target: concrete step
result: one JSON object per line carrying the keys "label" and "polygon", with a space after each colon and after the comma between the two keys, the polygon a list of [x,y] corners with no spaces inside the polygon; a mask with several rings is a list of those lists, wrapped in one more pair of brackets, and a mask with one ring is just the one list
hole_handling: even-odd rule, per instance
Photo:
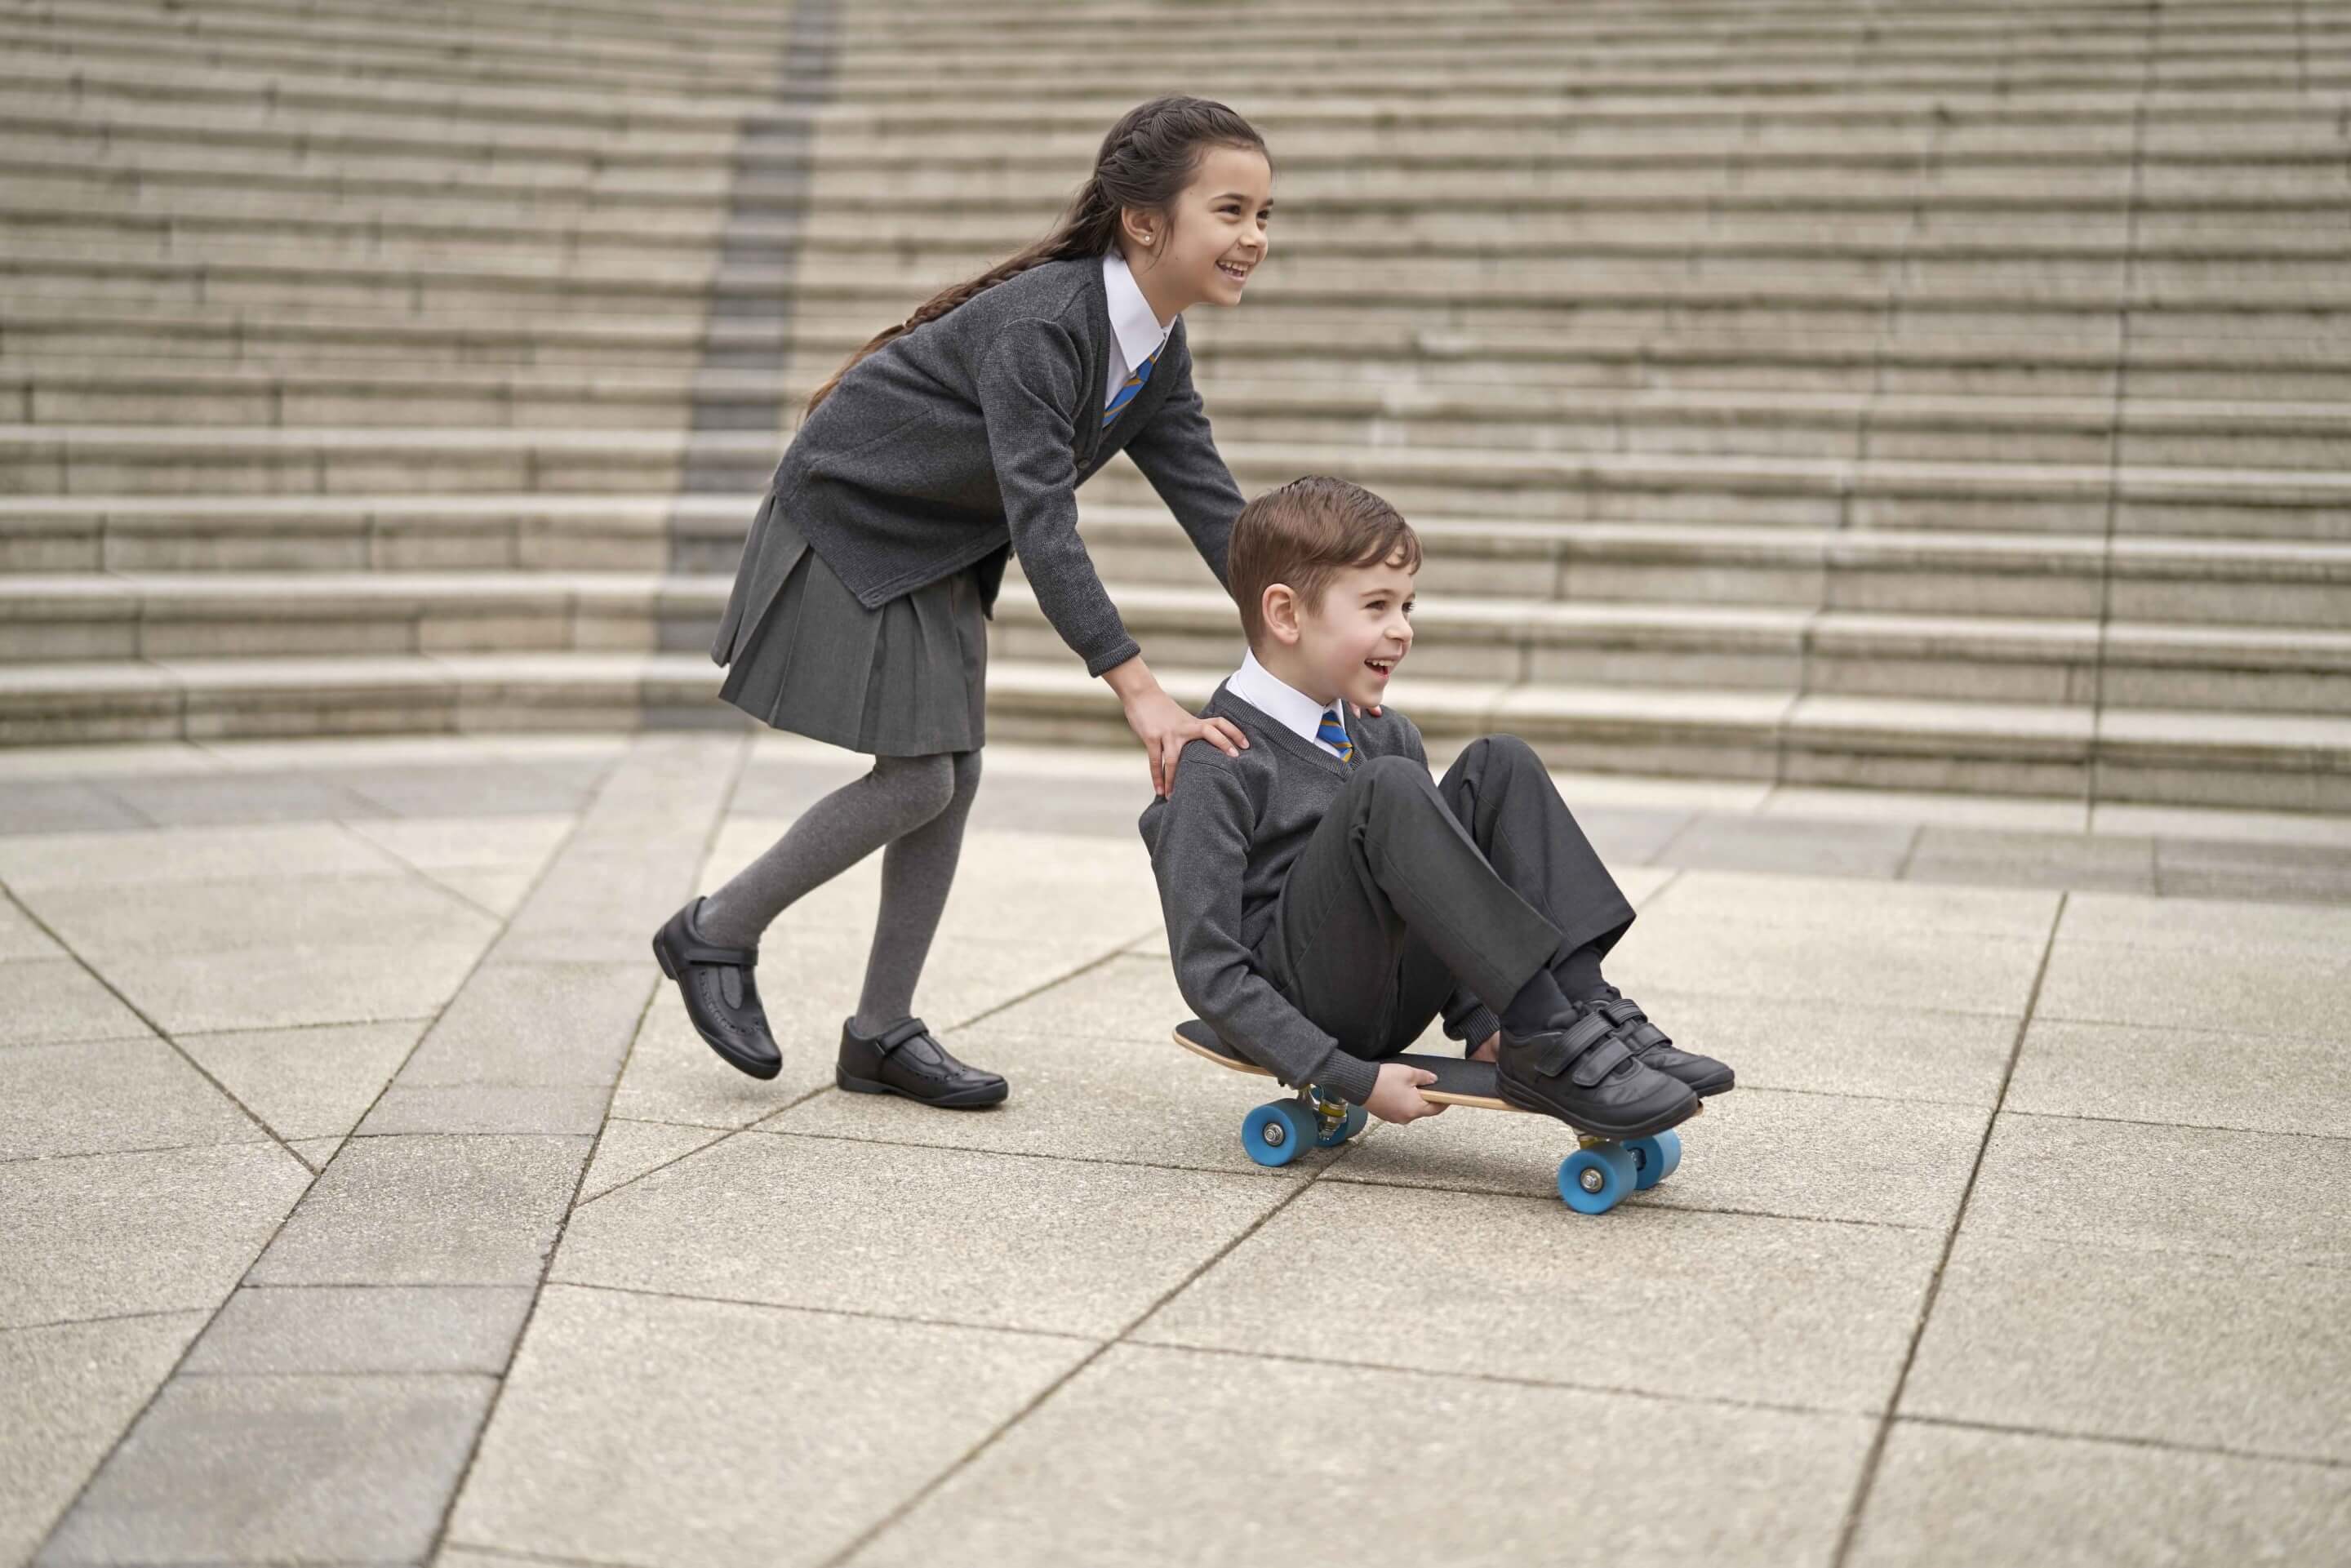
{"label": "concrete step", "polygon": [[[1899,128],[1928,123],[1961,149],[1980,136],[1999,145],[2008,128],[2070,127],[2087,132],[2144,121],[2149,145],[2218,146],[2239,130],[2326,119],[2327,110],[2260,90],[2170,92],[2159,78],[2147,90],[2019,91],[2000,81],[1949,87],[1925,100],[1913,93],[1848,87],[1834,94],[1733,102],[1685,94],[1627,101],[1593,94],[1426,93],[1405,103],[1375,94],[1358,99],[1252,101],[1249,115],[1280,147],[1327,130],[1408,148],[1460,134],[1489,145],[1495,130],[1544,131],[1555,126],[1646,126],[1667,137],[1690,126],[1735,126],[1767,147],[1782,126],[1845,125],[1883,141]],[[292,116],[317,112],[592,129],[607,134],[761,128],[799,110],[756,99],[601,87],[592,94],[512,82],[476,84],[245,68],[215,62],[172,68],[101,56],[25,52],[0,61],[0,91],[64,91],[93,103],[170,103],[241,107],[265,99]],[[1058,93],[1046,97],[825,105],[818,111],[831,138],[927,137],[935,141],[998,135],[1077,138],[1089,156],[1105,121],[1095,105]],[[2095,25],[2097,14],[2080,12],[2062,20],[2069,30]],[[990,24],[993,30],[1037,20],[1023,10]],[[1338,17],[1351,29],[1367,23],[1360,10]],[[1090,28],[1118,26],[1115,13],[1089,20]],[[2310,16],[2302,22],[2315,37],[2324,18]],[[1451,7],[1448,25],[1462,26],[1460,8]],[[961,18],[943,17],[921,24],[926,29]],[[2128,17],[2128,28],[2144,32],[2144,19]],[[1685,13],[1675,25],[1703,25]],[[1327,35],[1327,20],[1305,22]],[[2167,16],[2166,33],[2184,23]],[[1891,25],[1880,11],[1870,26]]]}
{"label": "concrete step", "polygon": [[[2342,469],[2351,465],[2351,402],[2311,403],[1816,392],[1779,388],[1639,390],[1552,386],[1497,376],[1489,380],[1384,386],[1320,380],[1214,381],[1208,387],[1219,428],[1238,440],[1392,448],[1501,448],[1527,451],[1749,453],[1799,457],[2102,463],[2111,456],[2128,465]],[[754,372],[520,371],[496,367],[324,370],[214,367],[149,361],[59,366],[0,358],[0,420],[29,425],[146,423],[269,427],[384,425],[483,428],[677,427],[692,407],[703,423],[768,429],[804,401],[811,382]]]}
{"label": "concrete step", "polygon": [[[1828,392],[2052,396],[2351,402],[2351,361],[2324,343],[2238,337],[2062,339],[1929,332],[1898,319],[1899,335],[1825,332],[1792,328],[1723,330],[1700,322],[1586,327],[1561,336],[1364,321],[1326,322],[1310,313],[1203,315],[1190,324],[1201,380],[1212,387],[1224,377],[1416,386],[1509,378],[1542,385],[1651,389],[1744,387]],[[110,299],[0,310],[0,351],[34,361],[136,359],[159,364],[189,359],[357,371],[381,367],[594,366],[622,371],[709,365],[780,371],[787,382],[813,385],[869,336],[870,321],[832,310],[696,321],[677,317],[517,318],[512,311],[440,311],[424,319],[263,302],[168,305]]]}
{"label": "concrete step", "polygon": [[[1413,672],[1442,680],[1532,686],[1628,685],[1661,689],[1779,692],[2008,703],[2351,716],[2351,632],[2243,627],[1656,603],[1430,596],[1418,607]],[[707,648],[732,583],[729,574],[379,571],[350,573],[42,573],[0,577],[0,665],[110,659],[340,658],[384,654],[687,651]],[[1238,661],[1238,617],[1217,588],[1117,586],[1122,618],[1156,662],[1205,667]],[[998,657],[1049,663],[1065,650],[1024,583],[1011,583],[999,601],[991,639]]]}
{"label": "concrete step", "polygon": [[[2299,716],[2220,715],[1760,693],[1490,685],[1405,676],[1398,677],[1393,701],[1438,741],[1503,731],[1525,736],[1555,768],[1776,779],[1802,782],[2317,810],[2351,810],[2351,721]],[[245,659],[49,664],[0,669],[0,745],[235,737],[742,724],[741,715],[712,700],[720,674],[702,654],[505,654],[276,660]],[[1049,664],[1007,660],[990,668],[989,730],[994,739],[1111,741],[1124,731],[1114,699],[1065,658]],[[1224,670],[1167,667],[1155,673],[1177,700],[1198,705]]]}
{"label": "concrete step", "polygon": [[[1549,453],[1454,448],[1379,449],[1221,442],[1220,447],[1245,495],[1270,488],[1306,472],[1343,472],[1378,490],[1406,514],[1559,521],[1738,522],[1757,527],[2227,537],[2341,542],[2351,538],[2351,473],[2304,470],[1834,460],[1693,454]],[[281,429],[0,425],[0,493],[23,496],[352,495],[405,488],[426,494],[658,492],[674,488],[691,451],[697,489],[757,493],[773,473],[782,442],[763,431]],[[1088,484],[1090,499],[1140,507],[1156,499],[1140,473],[1122,456]]]}
{"label": "concrete step", "polygon": [[[1432,598],[1538,598],[1573,605],[1642,602],[1865,612],[2086,619],[2271,628],[2351,626],[2351,544],[1821,529],[1613,521],[1552,523],[1421,515],[1415,522],[1430,549],[1419,581]],[[608,571],[732,573],[758,495],[580,496],[42,497],[0,499],[0,573]],[[1081,495],[1081,533],[1106,580],[1139,587],[1200,587],[1203,570],[1191,545],[1160,507],[1106,504]]]}
{"label": "concrete step", "polygon": [[[1251,284],[1251,320],[1284,314],[1376,326],[1569,332],[1590,328],[1741,331],[1763,328],[1900,334],[1923,325],[1928,334],[2070,335],[2090,341],[2117,341],[2119,315],[2154,339],[2234,337],[2248,352],[2268,340],[2290,357],[2313,346],[2351,350],[2351,291],[2182,286],[2160,289],[2087,279],[2008,286],[1925,281],[1903,287],[1765,276],[1703,276],[1490,265],[1480,281],[1410,265],[1288,269],[1278,263]],[[558,273],[483,261],[394,263],[297,257],[277,247],[217,248],[204,258],[129,260],[98,246],[26,242],[0,256],[0,311],[15,317],[67,301],[263,302],[406,316],[444,310],[652,316],[768,308],[787,294],[800,310],[837,311],[862,322],[896,319],[941,284],[939,276],[826,266],[681,268],[664,275],[573,265]]]}
{"label": "concrete step", "polygon": [[[1725,225],[1719,214],[1580,213],[1509,216],[1501,212],[1397,225],[1386,211],[1346,215],[1325,210],[1305,231],[1278,237],[1280,273],[1368,265],[1453,274],[1533,263],[1574,277],[1672,271],[1694,277],[1752,275],[1907,292],[1967,283],[1986,288],[2067,277],[2119,284],[2125,272],[2147,289],[2225,279],[2268,287],[2330,286],[2351,269],[2351,237],[2305,227],[2155,240],[2131,230],[2126,214],[2095,233],[2075,214],[2068,234],[2053,212],[2046,230],[1994,220],[1964,233],[1917,234],[1898,213],[1844,225],[1834,214],[1765,212],[1745,225]],[[0,181],[0,241],[151,260],[217,255],[239,257],[298,251],[303,258],[382,265],[482,262],[545,270],[641,268],[656,275],[706,276],[718,246],[789,247],[806,266],[833,269],[887,246],[900,267],[935,278],[977,273],[1033,237],[1033,226],[971,214],[893,211],[820,221],[729,221],[716,208],[650,228],[608,208],[555,209],[527,200],[499,205],[324,201],[306,191],[160,190],[131,204],[94,173],[84,189]]]}

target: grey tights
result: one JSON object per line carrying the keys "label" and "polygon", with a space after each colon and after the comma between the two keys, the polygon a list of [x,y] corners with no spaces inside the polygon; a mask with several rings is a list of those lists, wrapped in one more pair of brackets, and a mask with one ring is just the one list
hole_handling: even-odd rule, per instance
{"label": "grey tights", "polygon": [[694,924],[704,938],[719,945],[752,946],[783,909],[883,846],[881,906],[854,1024],[862,1034],[872,1035],[912,1013],[913,995],[939,923],[957,864],[966,819],[980,777],[980,753],[977,751],[906,758],[877,757],[871,771],[810,806],[777,841],[701,904]]}

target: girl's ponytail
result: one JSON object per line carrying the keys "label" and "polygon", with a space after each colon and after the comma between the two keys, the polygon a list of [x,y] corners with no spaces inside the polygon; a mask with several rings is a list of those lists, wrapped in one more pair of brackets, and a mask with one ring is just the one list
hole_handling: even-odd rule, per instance
{"label": "girl's ponytail", "polygon": [[1046,262],[1101,256],[1114,246],[1123,209],[1131,207],[1164,212],[1189,183],[1202,152],[1210,146],[1229,145],[1266,152],[1264,139],[1246,120],[1223,104],[1181,95],[1151,99],[1129,111],[1105,134],[1094,168],[1048,236],[974,277],[939,291],[901,324],[887,328],[855,351],[808,400],[803,413],[812,413],[856,364],[893,340],[945,314],[982,291]]}

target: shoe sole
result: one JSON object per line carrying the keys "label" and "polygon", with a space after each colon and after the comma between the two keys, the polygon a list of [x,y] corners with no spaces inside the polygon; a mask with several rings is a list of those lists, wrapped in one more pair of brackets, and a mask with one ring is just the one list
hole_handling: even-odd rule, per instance
{"label": "shoe sole", "polygon": [[1639,1123],[1613,1127],[1571,1116],[1545,1101],[1525,1099],[1512,1092],[1511,1084],[1497,1073],[1497,1090],[1501,1099],[1518,1110],[1550,1116],[1583,1134],[1619,1142],[1655,1134],[1682,1124],[1700,1110],[1700,1099],[1695,1092],[1671,1111]]}
{"label": "shoe sole", "polygon": [[914,1094],[891,1084],[853,1076],[836,1067],[837,1086],[849,1092],[893,1095],[908,1099],[919,1104],[952,1109],[982,1108],[1002,1103],[1008,1094],[1008,1084],[1001,1083],[973,1090],[960,1091],[935,1098]]}
{"label": "shoe sole", "polygon": [[[780,1057],[773,1061],[745,1058],[719,1039],[714,1037],[695,1024],[697,1035],[726,1062],[745,1074],[762,1081],[771,1080],[779,1075],[782,1064]],[[668,949],[662,934],[657,933],[652,942],[653,950],[664,976],[679,986],[682,1002],[684,998],[684,988],[679,973],[679,967]],[[685,1009],[690,1023],[694,1022],[692,1008]]]}

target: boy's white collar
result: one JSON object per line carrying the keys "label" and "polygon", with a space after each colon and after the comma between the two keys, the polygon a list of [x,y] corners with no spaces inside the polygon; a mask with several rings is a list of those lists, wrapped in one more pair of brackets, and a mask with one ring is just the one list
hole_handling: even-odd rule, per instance
{"label": "boy's white collar", "polygon": [[1104,254],[1102,265],[1111,324],[1126,368],[1130,372],[1164,344],[1175,322],[1160,324],[1134,277],[1122,251],[1114,246]]}
{"label": "boy's white collar", "polygon": [[[1318,742],[1322,717],[1327,710],[1311,696],[1288,685],[1256,660],[1253,650],[1246,653],[1242,666],[1225,683],[1231,693],[1310,741]],[[1332,705],[1339,713],[1342,730],[1347,728],[1343,699]]]}

